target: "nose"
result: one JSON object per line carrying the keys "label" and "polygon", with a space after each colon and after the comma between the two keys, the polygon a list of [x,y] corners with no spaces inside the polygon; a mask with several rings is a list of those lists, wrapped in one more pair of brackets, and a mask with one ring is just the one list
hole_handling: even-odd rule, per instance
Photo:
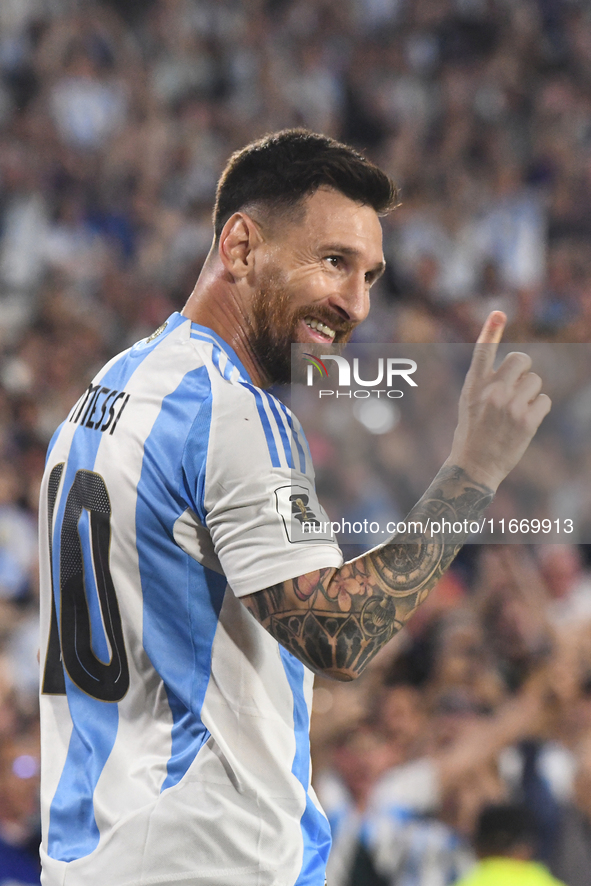
{"label": "nose", "polygon": [[365,279],[365,274],[357,274],[347,280],[346,284],[338,292],[334,294],[330,301],[331,307],[345,319],[350,322],[357,324],[361,323],[368,315],[370,304],[369,287]]}

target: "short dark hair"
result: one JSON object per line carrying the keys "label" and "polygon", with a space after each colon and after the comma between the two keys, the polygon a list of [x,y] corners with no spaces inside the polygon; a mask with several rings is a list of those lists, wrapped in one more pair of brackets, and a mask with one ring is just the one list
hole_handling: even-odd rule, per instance
{"label": "short dark hair", "polygon": [[474,846],[479,857],[504,856],[510,855],[512,850],[523,844],[534,847],[536,842],[536,831],[534,817],[530,810],[522,803],[505,803],[503,804],[492,804],[483,808],[480,814],[474,838]]}
{"label": "short dark hair", "polygon": [[232,214],[251,205],[260,204],[269,211],[283,211],[295,207],[307,196],[312,194],[321,186],[330,186],[355,202],[371,206],[378,214],[386,214],[398,204],[398,191],[391,178],[356,150],[327,136],[314,133],[304,129],[289,129],[268,135],[251,143],[231,156],[218,182],[213,219],[216,240]]}

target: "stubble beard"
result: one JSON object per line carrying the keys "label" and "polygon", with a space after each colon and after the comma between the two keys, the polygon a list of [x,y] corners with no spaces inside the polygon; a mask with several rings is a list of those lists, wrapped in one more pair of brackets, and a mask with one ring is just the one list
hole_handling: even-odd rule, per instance
{"label": "stubble beard", "polygon": [[[285,278],[280,269],[272,268],[265,275],[252,301],[252,319],[250,324],[249,337],[256,359],[270,384],[288,384],[292,381],[291,345],[297,342],[298,327],[300,322],[310,315],[323,321],[336,330],[334,343],[344,343],[349,339],[356,324],[343,320],[327,309],[317,305],[306,305],[294,311],[291,307],[292,295],[288,290]],[[306,343],[310,351],[319,353],[334,344]]]}

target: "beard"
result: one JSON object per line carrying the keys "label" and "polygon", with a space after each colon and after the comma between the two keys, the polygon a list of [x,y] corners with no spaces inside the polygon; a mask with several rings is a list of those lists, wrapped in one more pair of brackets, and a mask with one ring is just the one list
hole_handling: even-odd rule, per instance
{"label": "beard", "polygon": [[285,275],[279,268],[270,268],[264,275],[260,285],[253,299],[249,333],[249,339],[258,363],[271,384],[288,384],[291,380],[291,345],[298,342],[298,328],[301,321],[310,316],[322,321],[336,331],[334,341],[324,344],[309,342],[305,343],[310,350],[319,352],[334,344],[344,343],[348,340],[357,324],[343,319],[340,315],[324,306],[314,304],[302,306],[294,310],[291,305],[293,298],[287,287]]}

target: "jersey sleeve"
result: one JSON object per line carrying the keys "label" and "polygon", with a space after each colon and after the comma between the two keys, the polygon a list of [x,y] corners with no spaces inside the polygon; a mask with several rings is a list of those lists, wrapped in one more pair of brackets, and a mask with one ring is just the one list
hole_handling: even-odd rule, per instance
{"label": "jersey sleeve", "polygon": [[208,440],[204,459],[202,433],[187,441],[183,465],[188,486],[195,498],[197,513],[209,531],[215,552],[231,587],[237,596],[243,596],[306,573],[327,567],[340,567],[344,559],[332,533],[329,519],[317,499],[310,453],[301,428],[285,406],[265,391],[246,384],[234,384],[221,380],[212,390]]}

